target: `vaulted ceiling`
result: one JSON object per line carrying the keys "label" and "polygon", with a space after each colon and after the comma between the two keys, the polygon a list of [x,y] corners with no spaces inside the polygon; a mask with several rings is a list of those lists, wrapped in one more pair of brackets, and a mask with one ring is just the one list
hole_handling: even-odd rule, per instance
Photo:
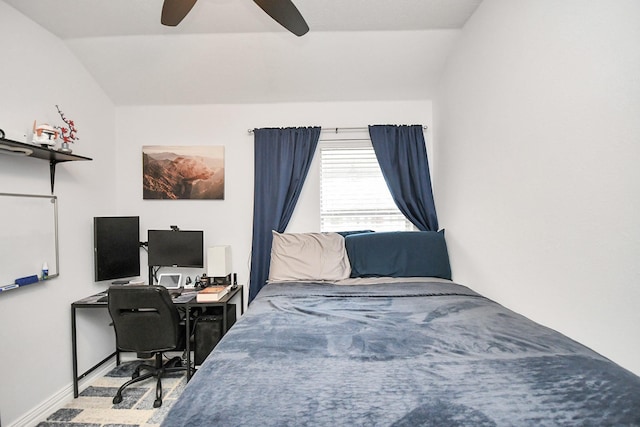
{"label": "vaulted ceiling", "polygon": [[480,0],[293,0],[311,28],[302,38],[294,36],[276,23],[251,0],[200,0],[178,27],[167,27],[160,24],[161,0],[2,0],[61,39],[85,66],[116,105],[190,104],[390,100],[431,98],[445,60],[462,27],[480,4]]}

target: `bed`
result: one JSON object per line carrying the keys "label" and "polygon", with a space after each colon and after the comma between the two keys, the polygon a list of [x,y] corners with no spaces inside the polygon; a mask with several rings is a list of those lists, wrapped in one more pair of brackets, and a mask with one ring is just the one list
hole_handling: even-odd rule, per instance
{"label": "bed", "polygon": [[463,286],[452,281],[443,233],[370,233],[330,236],[331,243],[323,240],[327,234],[274,234],[270,280],[250,305],[245,315],[239,319],[201,366],[163,422],[163,426],[447,426],[462,425],[485,426],[542,425],[619,426],[640,425],[640,378],[582,345],[553,330],[540,325]]}

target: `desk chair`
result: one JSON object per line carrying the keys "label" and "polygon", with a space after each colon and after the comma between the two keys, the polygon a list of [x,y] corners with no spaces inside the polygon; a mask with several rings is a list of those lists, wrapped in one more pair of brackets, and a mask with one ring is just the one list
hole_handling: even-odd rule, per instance
{"label": "desk chair", "polygon": [[[113,322],[116,338],[116,347],[121,351],[155,354],[155,365],[143,364],[139,365],[134,372],[131,379],[121,386],[113,399],[114,404],[121,403],[123,390],[131,384],[153,377],[157,378],[156,397],[153,406],[157,408],[162,405],[162,392],[161,377],[167,373],[187,369],[181,366],[181,357],[175,357],[163,364],[163,352],[178,349],[184,344],[184,328],[181,324],[180,316],[166,288],[159,286],[139,285],[141,286],[113,286],[108,289],[108,309]],[[141,376],[141,370],[149,371]]]}

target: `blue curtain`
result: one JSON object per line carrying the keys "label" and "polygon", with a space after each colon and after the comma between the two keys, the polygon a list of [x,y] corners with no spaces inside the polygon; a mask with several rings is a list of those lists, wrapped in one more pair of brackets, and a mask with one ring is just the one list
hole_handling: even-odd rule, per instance
{"label": "blue curtain", "polygon": [[249,303],[253,300],[268,278],[270,263],[270,254],[272,243],[272,230],[283,233],[293,212],[318,143],[321,127],[309,127],[307,128],[267,128],[254,130],[254,204],[252,245],[249,296]]}
{"label": "blue curtain", "polygon": [[400,211],[421,231],[438,231],[438,223],[433,196],[426,149],[422,126],[418,125],[403,126],[391,125],[373,125],[368,128],[373,147],[384,177],[393,198]]}

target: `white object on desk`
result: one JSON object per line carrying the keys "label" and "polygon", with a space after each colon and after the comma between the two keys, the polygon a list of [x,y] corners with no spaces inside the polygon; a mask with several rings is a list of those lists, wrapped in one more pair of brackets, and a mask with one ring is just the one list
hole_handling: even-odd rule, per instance
{"label": "white object on desk", "polygon": [[163,286],[168,289],[179,289],[181,285],[182,277],[182,273],[161,273],[158,280],[158,285]]}
{"label": "white object on desk", "polygon": [[229,276],[232,271],[231,247],[227,245],[223,246],[216,246],[208,248],[207,253],[207,275],[214,278],[219,277],[223,278]]}

